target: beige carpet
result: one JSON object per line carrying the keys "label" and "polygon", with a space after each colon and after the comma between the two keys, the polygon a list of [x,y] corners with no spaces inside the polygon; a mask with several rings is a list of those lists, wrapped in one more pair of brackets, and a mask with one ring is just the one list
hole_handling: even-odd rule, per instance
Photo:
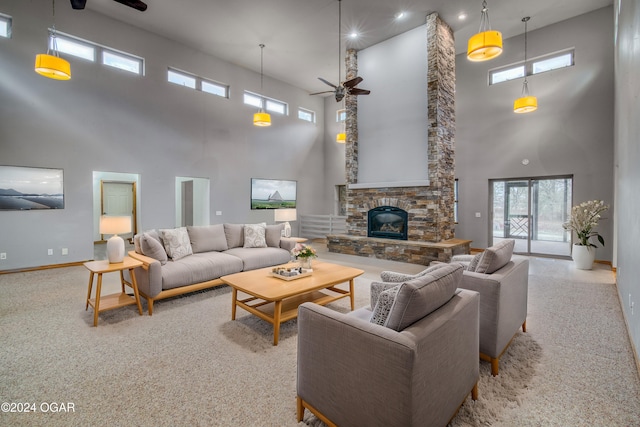
{"label": "beige carpet", "polygon": [[[0,402],[35,403],[36,413],[0,413],[0,424],[15,426],[78,426],[97,425],[182,426],[295,426],[296,321],[283,324],[278,347],[272,347],[272,326],[240,310],[236,321],[230,321],[230,288],[223,287],[156,303],[153,316],[139,316],[134,305],[101,314],[98,328],[92,327],[93,312],[84,310],[88,273],[83,267],[0,275]],[[628,340],[620,333],[622,320],[612,284],[552,280],[542,273],[548,268],[533,266],[531,275],[529,333],[518,335],[501,364],[501,374],[496,378],[489,376],[489,364],[481,362],[480,400],[473,402],[468,399],[453,422],[453,426],[518,425],[638,425],[640,387],[631,358]],[[368,272],[356,281],[357,306],[367,305],[369,281],[390,264],[343,257],[340,262],[359,263]],[[42,413],[42,403],[73,403],[74,413]],[[117,274],[105,275],[106,293],[118,289]],[[591,351],[606,340],[609,350],[604,356]],[[347,299],[332,304],[335,310],[348,311]],[[407,272],[417,271],[418,266],[404,266]]]}

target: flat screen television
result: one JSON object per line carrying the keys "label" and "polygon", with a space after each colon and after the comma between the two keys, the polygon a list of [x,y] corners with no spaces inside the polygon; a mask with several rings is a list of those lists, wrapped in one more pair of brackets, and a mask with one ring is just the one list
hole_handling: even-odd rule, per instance
{"label": "flat screen television", "polygon": [[289,180],[260,179],[251,178],[251,210],[264,209],[296,208],[297,186],[297,181]]}

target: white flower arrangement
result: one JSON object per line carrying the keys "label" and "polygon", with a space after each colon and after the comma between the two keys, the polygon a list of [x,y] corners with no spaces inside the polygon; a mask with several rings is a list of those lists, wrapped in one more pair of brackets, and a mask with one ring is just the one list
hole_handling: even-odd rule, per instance
{"label": "white flower arrangement", "polygon": [[593,200],[584,202],[579,205],[572,207],[571,214],[568,222],[563,224],[563,229],[568,230],[575,231],[578,237],[579,241],[578,245],[585,246],[598,247],[589,241],[591,237],[596,237],[599,243],[604,247],[604,240],[602,236],[594,230],[601,218],[601,213],[609,209],[609,205],[605,205],[602,200]]}

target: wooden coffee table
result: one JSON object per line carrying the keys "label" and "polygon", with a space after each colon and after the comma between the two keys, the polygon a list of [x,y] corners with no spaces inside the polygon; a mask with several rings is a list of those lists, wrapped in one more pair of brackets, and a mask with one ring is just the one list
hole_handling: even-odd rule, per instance
{"label": "wooden coffee table", "polygon": [[[297,318],[298,306],[305,302],[313,302],[317,304],[324,305],[341,298],[350,297],[352,311],[354,307],[354,279],[365,272],[359,269],[315,260],[312,266],[313,272],[310,276],[288,281],[270,276],[272,267],[233,274],[221,277],[222,281],[232,287],[232,321],[236,316],[236,307],[240,307],[274,325],[274,346],[278,344],[280,323]],[[348,290],[335,287],[337,284],[349,282]],[[238,299],[238,291],[248,295],[248,298]]]}

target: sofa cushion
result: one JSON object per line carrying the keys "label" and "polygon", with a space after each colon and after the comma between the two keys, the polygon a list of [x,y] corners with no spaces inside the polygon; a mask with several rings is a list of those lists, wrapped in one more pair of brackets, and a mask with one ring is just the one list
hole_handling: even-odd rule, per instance
{"label": "sofa cushion", "polygon": [[498,270],[510,261],[513,253],[513,249],[515,244],[515,240],[509,239],[500,242],[489,248],[485,249],[475,269],[477,273],[491,274]]}
{"label": "sofa cushion", "polygon": [[236,273],[242,270],[243,263],[241,259],[221,252],[212,251],[203,253],[194,254],[176,261],[169,261],[161,268],[162,280],[162,289],[165,290],[208,281],[216,279],[224,275]]}
{"label": "sofa cushion", "polygon": [[265,235],[266,233],[266,243],[268,247],[280,247],[280,243],[282,235],[282,231],[284,230],[284,222],[279,224],[271,225],[267,225]]}
{"label": "sofa cushion", "polygon": [[244,224],[244,248],[263,248],[267,247],[266,238],[266,223],[260,223],[258,224]]}
{"label": "sofa cushion", "polygon": [[139,241],[141,252],[144,255],[150,257],[159,261],[161,265],[165,265],[168,259],[167,253],[162,245],[159,240],[153,237],[148,233],[145,232],[140,236]]}
{"label": "sofa cushion", "polygon": [[232,255],[243,261],[243,265],[242,270],[245,271],[288,263],[291,259],[291,255],[287,250],[279,248],[232,248],[222,253]]}
{"label": "sofa cushion", "polygon": [[161,232],[162,238],[167,255],[175,261],[193,254],[192,249],[186,227],[179,227],[181,228],[169,229],[162,229]]}
{"label": "sofa cushion", "polygon": [[[464,268],[461,264],[453,263],[412,280],[402,283],[399,287],[384,326],[397,331],[402,330],[436,310],[452,298],[462,277]],[[378,304],[382,303],[379,298]],[[389,292],[391,298],[392,292]]]}
{"label": "sofa cushion", "polygon": [[214,224],[216,225],[202,226],[187,226],[187,228],[193,253],[197,253],[213,251],[224,251],[228,249],[224,228],[223,224]]}
{"label": "sofa cushion", "polygon": [[234,224],[224,223],[224,229],[225,235],[227,242],[227,247],[230,249],[238,247],[243,247],[244,243],[244,237],[243,224]]}

